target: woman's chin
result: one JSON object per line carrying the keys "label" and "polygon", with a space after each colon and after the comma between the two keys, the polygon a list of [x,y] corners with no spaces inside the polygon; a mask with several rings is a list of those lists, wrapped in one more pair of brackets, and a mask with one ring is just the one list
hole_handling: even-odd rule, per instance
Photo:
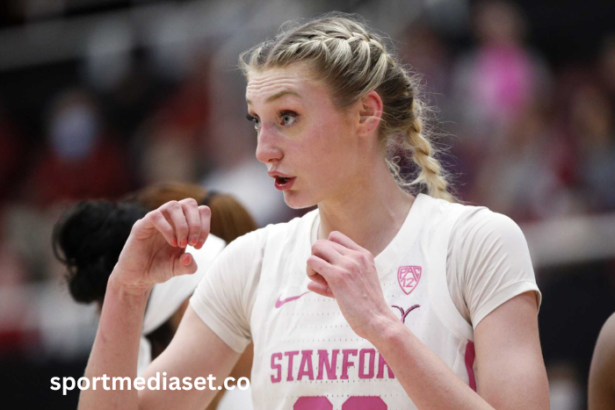
{"label": "woman's chin", "polygon": [[285,202],[290,208],[295,209],[302,209],[311,207],[316,205],[316,202],[301,193],[297,191],[288,190],[283,192]]}

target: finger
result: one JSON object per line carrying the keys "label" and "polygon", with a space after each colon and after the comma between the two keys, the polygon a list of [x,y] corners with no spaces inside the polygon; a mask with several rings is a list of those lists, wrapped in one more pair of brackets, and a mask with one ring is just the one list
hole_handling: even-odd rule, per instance
{"label": "finger", "polygon": [[187,198],[179,202],[181,206],[187,222],[189,231],[187,244],[194,246],[197,244],[200,236],[201,227],[200,214],[198,208],[198,204],[195,199],[191,198]]}
{"label": "finger", "polygon": [[309,284],[308,282],[308,289],[322,296],[334,298],[334,294],[329,286],[314,282],[310,282]]}
{"label": "finger", "polygon": [[342,233],[338,231],[332,231],[329,235],[328,240],[339,244],[345,247],[345,248],[357,251],[362,251],[366,250],[357,244],[351,239]]}
{"label": "finger", "polygon": [[147,214],[145,219],[157,230],[159,231],[168,243],[172,246],[177,247],[178,245],[173,227],[171,225],[159,210],[155,210]]}
{"label": "finger", "polygon": [[182,206],[176,201],[171,201],[163,206],[161,210],[163,214],[171,223],[174,228],[176,238],[180,247],[185,248],[187,245],[187,237],[189,232],[188,225],[186,221],[186,217],[183,212]]}
{"label": "finger", "polygon": [[330,278],[334,273],[334,267],[330,263],[315,255],[311,255],[307,261],[308,267],[314,272],[321,275],[328,283]]}
{"label": "finger", "polygon": [[201,249],[205,242],[210,231],[211,215],[211,211],[209,207],[205,206],[199,206],[198,209],[200,217],[201,228],[198,241],[195,249]]}
{"label": "finger", "polygon": [[328,285],[328,284],[325,278],[321,275],[308,266],[307,267],[306,271],[310,280],[320,283],[324,285]]}
{"label": "finger", "polygon": [[190,253],[184,252],[179,255],[175,261],[173,273],[175,277],[176,276],[187,274],[194,274],[197,270],[198,267],[194,258]]}
{"label": "finger", "polygon": [[[334,248],[333,242],[325,240],[318,240],[312,247],[312,254],[317,256],[323,259],[332,264],[338,263],[342,259],[342,254],[338,250]],[[339,243],[335,245],[340,246]]]}
{"label": "finger", "polygon": [[350,253],[348,248],[336,242],[326,239],[328,240],[324,240],[331,248],[335,250],[342,255],[347,255]]}

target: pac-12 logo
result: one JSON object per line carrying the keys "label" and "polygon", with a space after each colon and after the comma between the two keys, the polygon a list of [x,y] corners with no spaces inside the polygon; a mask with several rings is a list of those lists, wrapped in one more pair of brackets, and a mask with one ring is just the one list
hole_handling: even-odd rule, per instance
{"label": "pac-12 logo", "polygon": [[422,275],[422,267],[418,266],[403,266],[398,268],[398,281],[401,288],[408,296],[418,285]]}

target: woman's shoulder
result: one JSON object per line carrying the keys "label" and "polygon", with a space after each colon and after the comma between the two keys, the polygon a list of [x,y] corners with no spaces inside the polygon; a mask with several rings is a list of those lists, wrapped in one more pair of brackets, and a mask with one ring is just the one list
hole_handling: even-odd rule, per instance
{"label": "woman's shoulder", "polygon": [[[468,280],[479,275],[478,271],[493,269],[502,264],[514,269],[517,273],[524,272],[527,277],[533,276],[533,269],[528,245],[525,236],[517,223],[507,216],[484,207],[462,205],[463,210],[457,219],[452,229],[448,245],[448,256],[462,272],[456,272]],[[505,268],[502,272],[508,271]]]}
{"label": "woman's shoulder", "polygon": [[426,207],[432,209],[437,208],[441,217],[449,217],[454,216],[450,243],[461,241],[465,241],[472,238],[481,239],[498,237],[501,239],[516,239],[523,238],[522,232],[518,224],[509,217],[503,214],[493,211],[486,207],[462,203],[453,203],[443,200],[422,195],[423,199],[431,202]]}
{"label": "woman's shoulder", "polygon": [[509,217],[505,215],[480,206],[461,205],[463,209],[453,228],[453,237],[465,239],[466,240],[470,238],[483,239],[489,238],[503,240],[514,240],[524,239],[523,234],[518,224]]}
{"label": "woman's shoulder", "polygon": [[498,212],[494,212],[488,208],[483,207],[467,206],[467,210],[461,214],[456,225],[457,229],[464,230],[473,235],[494,235],[502,237],[513,237],[524,236],[518,224],[509,217]]}
{"label": "woman's shoulder", "polygon": [[476,327],[481,320],[497,307],[516,296],[527,291],[536,291],[536,303],[540,306],[542,298],[536,282],[528,246],[520,227],[510,217],[483,207],[461,205],[463,209],[452,230],[448,245],[447,260],[447,280],[455,305],[465,318]]}

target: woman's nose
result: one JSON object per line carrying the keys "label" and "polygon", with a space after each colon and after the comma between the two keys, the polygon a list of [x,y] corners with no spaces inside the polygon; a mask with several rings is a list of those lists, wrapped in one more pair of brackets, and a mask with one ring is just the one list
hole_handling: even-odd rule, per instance
{"label": "woman's nose", "polygon": [[256,152],[256,158],[261,162],[265,164],[281,160],[283,156],[283,154],[276,142],[275,130],[269,129],[269,127],[262,126],[258,136]]}

